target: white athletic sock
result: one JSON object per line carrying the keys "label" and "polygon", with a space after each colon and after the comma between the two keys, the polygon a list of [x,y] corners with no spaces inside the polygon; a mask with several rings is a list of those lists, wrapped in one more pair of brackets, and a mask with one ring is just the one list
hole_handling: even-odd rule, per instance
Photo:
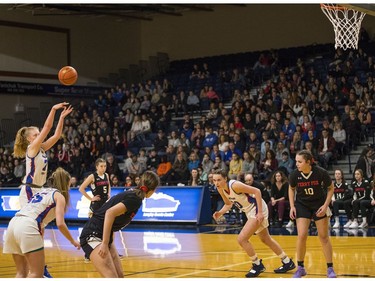
{"label": "white athletic sock", "polygon": [[284,253],[286,252],[282,252],[279,256],[281,259],[283,263],[289,263],[290,262],[290,258]]}
{"label": "white athletic sock", "polygon": [[257,255],[253,255],[255,256],[251,256],[250,258],[252,262],[253,263],[257,265],[260,265],[260,259],[258,259]]}

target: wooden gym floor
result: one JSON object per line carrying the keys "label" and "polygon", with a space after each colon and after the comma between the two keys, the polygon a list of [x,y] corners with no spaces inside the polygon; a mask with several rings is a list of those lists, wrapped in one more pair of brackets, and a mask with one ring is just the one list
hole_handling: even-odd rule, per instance
{"label": "wooden gym floor", "polygon": [[[124,256],[122,260],[125,277],[130,278],[243,278],[251,266],[249,259],[237,243],[237,235],[241,228],[234,225],[181,226],[161,225],[132,225],[115,235],[115,242],[120,255]],[[375,278],[375,228],[355,231],[348,231],[342,229],[331,231],[334,254],[334,265],[339,278]],[[52,276],[56,278],[87,278],[100,277],[95,271],[91,263],[85,263],[83,257],[83,251],[74,249],[58,230],[53,228],[47,228],[45,235],[46,262]],[[311,229],[311,235],[308,239],[307,251],[305,265],[309,278],[326,278],[326,266],[320,243],[315,230]],[[291,278],[294,271],[284,274],[274,274],[273,270],[281,265],[280,259],[254,236],[251,240],[259,256],[262,260],[267,270],[258,277],[267,278]],[[295,260],[296,240],[296,229],[270,228],[272,235],[281,245],[286,253]],[[15,268],[11,255],[2,254],[3,239],[7,224],[2,224],[0,228],[0,247],[1,253],[0,278],[13,278],[15,274]],[[81,226],[70,226],[73,236],[78,238],[81,230]]]}

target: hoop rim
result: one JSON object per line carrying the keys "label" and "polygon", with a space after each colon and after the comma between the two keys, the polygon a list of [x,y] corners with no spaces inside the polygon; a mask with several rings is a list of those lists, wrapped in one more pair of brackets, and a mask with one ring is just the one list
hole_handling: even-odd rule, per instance
{"label": "hoop rim", "polygon": [[343,6],[341,6],[337,4],[334,4],[337,6],[331,6],[326,4],[320,3],[321,8],[323,8],[329,10],[347,10],[349,9]]}

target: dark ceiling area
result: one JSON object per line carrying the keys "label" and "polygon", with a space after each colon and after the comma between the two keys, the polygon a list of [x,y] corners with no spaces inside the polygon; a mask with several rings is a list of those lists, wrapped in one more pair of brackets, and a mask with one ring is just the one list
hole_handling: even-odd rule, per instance
{"label": "dark ceiling area", "polygon": [[[189,12],[213,12],[218,5],[202,4],[107,4],[96,4],[17,4],[9,5],[8,10],[20,10],[38,17],[47,16],[76,16],[99,17],[111,17],[120,20],[137,20],[152,21],[157,16],[164,15],[174,17],[180,17]],[[247,5],[241,4],[234,4],[229,6],[245,7]]]}

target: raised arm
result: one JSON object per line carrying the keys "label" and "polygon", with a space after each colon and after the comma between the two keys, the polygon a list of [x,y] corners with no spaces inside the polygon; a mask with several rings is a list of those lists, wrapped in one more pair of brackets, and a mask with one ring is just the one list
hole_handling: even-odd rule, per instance
{"label": "raised arm", "polygon": [[30,157],[34,157],[39,151],[42,146],[42,144],[49,133],[53,125],[53,123],[56,111],[68,105],[68,103],[64,102],[60,103],[53,106],[46,119],[43,127],[40,133],[30,145],[28,149],[28,152]]}
{"label": "raised arm", "polygon": [[50,149],[60,138],[62,133],[65,117],[69,115],[72,112],[73,108],[73,107],[69,105],[68,107],[64,107],[64,108],[60,115],[58,123],[53,136],[52,136],[43,143],[42,144],[42,148],[46,151]]}

